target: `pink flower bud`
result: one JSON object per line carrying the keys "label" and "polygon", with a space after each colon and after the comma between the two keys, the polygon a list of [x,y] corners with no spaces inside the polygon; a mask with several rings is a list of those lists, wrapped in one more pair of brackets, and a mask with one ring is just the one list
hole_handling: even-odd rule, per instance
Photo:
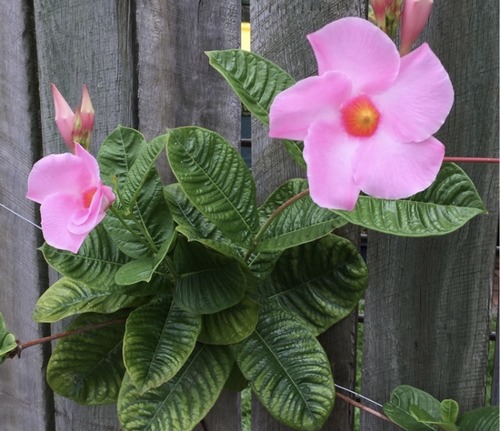
{"label": "pink flower bud", "polygon": [[74,113],[68,104],[55,85],[56,84],[51,84],[51,87],[53,95],[55,111],[55,121],[61,135],[64,141],[70,150],[73,151],[74,145],[72,137],[73,133]]}
{"label": "pink flower bud", "polygon": [[402,56],[410,52],[413,45],[425,26],[428,20],[432,6],[433,0],[405,0],[402,13],[401,22],[401,36],[400,53]]}
{"label": "pink flower bud", "polygon": [[379,27],[381,28],[385,28],[386,8],[391,2],[393,0],[370,0],[370,3],[374,13],[376,22]]}
{"label": "pink flower bud", "polygon": [[94,115],[95,117],[94,111],[86,85],[83,85],[82,94],[82,100],[80,110],[82,129],[86,131],[92,131],[94,124]]}

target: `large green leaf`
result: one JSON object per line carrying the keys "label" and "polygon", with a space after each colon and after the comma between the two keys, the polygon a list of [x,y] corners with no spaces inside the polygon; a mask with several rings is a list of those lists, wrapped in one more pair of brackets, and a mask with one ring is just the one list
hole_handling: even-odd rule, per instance
{"label": "large green leaf", "polygon": [[174,258],[178,275],[175,285],[174,300],[179,307],[189,312],[197,314],[205,314],[214,313],[233,306],[243,299],[247,286],[247,277],[237,261],[214,252],[200,244],[195,242],[187,243],[179,239],[174,254]]}
{"label": "large green leaf", "polygon": [[253,390],[262,403],[271,414],[286,425],[301,430],[319,430],[330,414],[333,406],[335,395],[333,380],[329,361],[321,345],[311,332],[292,315],[274,306],[269,306],[262,309],[257,327],[253,334],[232,347],[235,358],[244,376],[248,379]]}
{"label": "large green leaf", "polygon": [[338,214],[346,218],[349,222],[378,231],[401,236],[415,237],[447,234],[461,227],[474,217],[485,212],[485,208],[472,181],[457,165],[450,163],[445,163],[433,184],[426,190],[407,200],[387,200],[361,196],[354,210],[350,212],[344,211],[334,211]]}
{"label": "large green leaf", "polygon": [[244,161],[235,149],[219,135],[214,132],[197,127],[185,127],[170,130],[168,135],[167,152],[171,168],[189,199],[204,216],[217,226],[222,233],[237,244],[244,247],[250,245],[259,227],[258,215],[256,205],[256,191],[254,181]]}
{"label": "large green leaf", "polygon": [[269,217],[281,206],[288,202],[287,206],[280,210],[279,215],[273,218],[259,242],[256,251],[279,251],[312,241],[326,235],[334,229],[345,225],[347,221],[333,212],[318,206],[311,200],[309,194],[305,194],[300,198],[290,203],[290,201],[306,191],[308,186],[306,180],[300,179],[295,179],[289,181],[275,191],[260,209],[261,213]]}
{"label": "large green leaf", "polygon": [[214,344],[227,345],[236,343],[242,340],[251,334],[257,325],[259,312],[259,306],[249,298],[244,298],[242,301],[232,307],[213,314],[206,314],[202,316],[202,329],[199,337],[199,341],[209,344]]}
{"label": "large green leaf", "polygon": [[440,402],[429,394],[419,389],[406,385],[401,385],[393,390],[390,397],[390,401],[383,406],[384,412],[390,419],[407,431],[428,431],[435,430],[434,425],[427,423],[431,417],[435,422],[439,422],[441,415],[441,406]]}
{"label": "large green leaf", "polygon": [[349,240],[334,235],[330,235],[315,242],[305,244],[299,247],[286,250],[281,256],[271,276],[259,286],[259,294],[278,304],[283,308],[293,313],[307,324],[312,332],[317,335],[325,331],[332,325],[348,315],[357,305],[359,300],[363,297],[368,281],[368,272],[365,264],[357,249]]}
{"label": "large green leaf", "polygon": [[229,351],[225,346],[203,345],[199,344],[179,372],[167,382],[157,388],[151,389],[143,394],[139,392],[128,375],[124,378],[117,405],[118,413],[121,425],[125,431],[188,431],[193,429],[204,417],[216,401],[232,368],[233,360]]}
{"label": "large green leaf", "polygon": [[60,395],[82,404],[92,405],[109,404],[116,401],[125,369],[122,359],[122,340],[124,332],[126,314],[120,312],[112,315],[103,315],[90,313],[79,316],[67,327],[67,331],[75,331],[91,325],[97,325],[117,319],[123,321],[67,337],[59,340],[48,363],[47,372],[47,380],[51,388]]}
{"label": "large green leaf", "polygon": [[106,288],[71,279],[67,277],[63,277],[50,286],[37,301],[33,314],[33,319],[38,322],[44,322],[51,323],[76,314],[88,312],[103,313],[111,313],[124,308],[140,305],[148,299],[143,297],[147,297],[159,292],[145,284],[134,286],[126,290],[117,285],[113,285]]}
{"label": "large green leaf", "polygon": [[5,360],[7,356],[6,354],[14,350],[17,346],[16,339],[14,335],[8,331],[5,321],[2,314],[0,312],[0,364]]}
{"label": "large green leaf", "polygon": [[174,183],[166,186],[164,190],[165,197],[174,220],[179,225],[175,228],[190,241],[197,241],[227,256],[231,257],[240,258],[237,246],[223,236],[222,232],[200,212],[196,208],[189,200],[178,183]]}
{"label": "large green leaf", "polygon": [[[240,100],[255,117],[265,124],[269,125],[269,113],[272,102],[277,94],[294,84],[294,79],[286,72],[278,66],[254,53],[246,51],[232,49],[232,50],[208,51],[209,62],[227,81]],[[303,144],[294,141],[284,140],[285,147],[299,165],[306,167],[302,154]]]}
{"label": "large green leaf", "polygon": [[123,353],[125,365],[128,373],[138,391],[142,393],[151,388],[158,387],[176,374],[188,358],[195,346],[197,338],[201,328],[201,317],[181,310],[172,301],[172,297],[162,296],[145,305],[138,308],[131,313],[126,324]]}
{"label": "large green leaf", "polygon": [[460,431],[498,431],[500,428],[500,409],[496,406],[486,406],[488,407],[479,408],[468,412],[460,416],[458,420],[458,423]]}
{"label": "large green leaf", "polygon": [[137,131],[128,127],[119,126],[104,140],[100,146],[97,158],[100,168],[101,178],[105,184],[112,186],[119,193],[125,182],[129,171],[136,158],[140,148],[146,144],[145,138]]}

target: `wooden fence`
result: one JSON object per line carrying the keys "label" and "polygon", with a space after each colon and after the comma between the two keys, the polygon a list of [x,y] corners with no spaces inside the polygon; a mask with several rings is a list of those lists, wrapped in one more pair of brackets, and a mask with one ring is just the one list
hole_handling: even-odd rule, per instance
{"label": "wooden fence", "polygon": [[[93,143],[98,143],[118,124],[136,127],[149,139],[169,127],[195,124],[215,130],[238,146],[240,134],[240,105],[222,78],[209,67],[204,51],[239,47],[241,0],[0,0],[0,202],[37,223],[39,210],[25,198],[26,181],[33,163],[44,155],[66,151],[55,126],[50,83],[54,82],[73,106],[79,102],[82,82],[87,84],[97,113]],[[489,165],[462,165],[474,181],[489,211],[452,235],[427,239],[405,239],[369,232],[368,252],[370,283],[366,296],[362,382],[362,393],[375,400],[385,402],[391,389],[402,383],[415,385],[439,398],[456,398],[464,411],[490,402],[485,397],[491,292],[498,223],[498,167]],[[447,146],[447,155],[498,157],[498,2],[494,0],[436,0],[425,37],[450,73],[456,94],[455,106],[439,137]],[[22,357],[0,366],[0,430],[5,431],[98,431],[119,429],[114,407],[83,407],[53,394],[45,382],[44,374],[51,346],[28,349]],[[304,36],[338,17],[367,15],[367,0],[251,0],[252,49],[282,66],[298,79],[315,73],[315,60]],[[60,330],[62,325],[37,325],[30,318],[37,298],[55,278],[36,249],[43,242],[39,230],[0,207],[0,308],[11,330],[24,342]],[[253,170],[261,199],[288,178],[302,175],[276,141],[270,141],[264,128],[253,123]],[[332,361],[336,383],[354,387],[357,318],[354,313],[321,337]],[[210,431],[236,431],[240,426],[238,394],[226,392],[205,421]],[[324,430],[351,431],[353,410],[339,400]],[[252,410],[254,431],[284,431],[255,401]],[[361,429],[371,431],[396,429],[364,414]],[[359,235],[356,229],[344,233],[351,236]]]}

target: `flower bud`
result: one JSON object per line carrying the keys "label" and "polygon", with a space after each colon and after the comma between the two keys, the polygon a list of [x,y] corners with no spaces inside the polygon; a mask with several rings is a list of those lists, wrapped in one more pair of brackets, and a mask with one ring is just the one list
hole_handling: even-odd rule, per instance
{"label": "flower bud", "polygon": [[401,20],[401,36],[400,53],[402,56],[410,52],[413,45],[425,26],[428,20],[432,6],[433,0],[405,0]]}
{"label": "flower bud", "polygon": [[54,101],[55,113],[55,121],[61,135],[64,141],[70,150],[73,151],[74,145],[72,137],[73,133],[74,115],[73,111],[68,104],[55,85],[56,84],[51,84],[51,87]]}
{"label": "flower bud", "polygon": [[402,0],[370,0],[369,20],[378,26],[378,27],[392,38],[394,39],[399,22]]}

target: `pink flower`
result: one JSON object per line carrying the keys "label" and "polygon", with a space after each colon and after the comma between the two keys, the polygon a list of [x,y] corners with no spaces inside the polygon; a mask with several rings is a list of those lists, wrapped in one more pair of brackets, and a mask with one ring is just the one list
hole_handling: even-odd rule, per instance
{"label": "pink flower", "polygon": [[86,85],[83,85],[81,106],[77,109],[76,115],[70,107],[55,85],[51,84],[54,101],[55,111],[55,121],[58,128],[64,141],[70,150],[74,151],[74,141],[80,143],[83,147],[88,149],[90,144],[90,138],[94,124],[94,111]]}
{"label": "pink flower", "polygon": [[89,233],[104,218],[106,210],[110,207],[115,200],[115,196],[111,188],[102,184],[97,160],[77,143],[75,143],[75,154],[67,153],[47,156],[35,163],[28,179],[28,187],[27,198],[40,203],[42,229],[45,240],[51,246],[76,253]]}
{"label": "pink flower", "polygon": [[400,52],[402,56],[410,52],[414,43],[424,28],[428,20],[432,8],[433,0],[405,0],[403,7],[403,10],[401,18],[401,37]]}
{"label": "pink flower", "polygon": [[361,190],[372,196],[389,199],[396,199],[408,197],[428,187],[436,177],[444,156],[444,146],[432,136],[445,121],[453,102],[453,89],[448,75],[439,60],[426,43],[402,59],[390,38],[374,25],[365,20],[351,17],[336,21],[308,36],[317,60],[319,76],[306,78],[276,96],[270,109],[270,137],[304,140],[304,151],[311,198],[320,206],[333,209],[353,210]]}

